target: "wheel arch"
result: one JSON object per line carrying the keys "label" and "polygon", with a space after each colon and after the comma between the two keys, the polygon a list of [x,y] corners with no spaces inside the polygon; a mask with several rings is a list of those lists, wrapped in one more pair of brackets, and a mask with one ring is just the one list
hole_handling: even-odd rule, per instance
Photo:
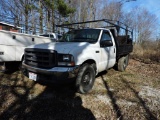
{"label": "wheel arch", "polygon": [[97,66],[96,61],[92,59],[89,59],[85,61],[81,64],[81,66],[87,63],[88,64],[93,65],[91,64],[95,64],[93,67],[95,71],[96,75],[97,73]]}
{"label": "wheel arch", "polygon": [[21,62],[23,62],[24,58],[24,54],[22,54],[21,58]]}

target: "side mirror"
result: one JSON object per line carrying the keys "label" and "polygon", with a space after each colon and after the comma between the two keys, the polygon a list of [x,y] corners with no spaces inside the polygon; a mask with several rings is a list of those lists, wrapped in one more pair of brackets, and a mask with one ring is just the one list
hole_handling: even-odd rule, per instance
{"label": "side mirror", "polygon": [[100,47],[108,47],[113,46],[113,44],[112,40],[104,40],[100,42]]}

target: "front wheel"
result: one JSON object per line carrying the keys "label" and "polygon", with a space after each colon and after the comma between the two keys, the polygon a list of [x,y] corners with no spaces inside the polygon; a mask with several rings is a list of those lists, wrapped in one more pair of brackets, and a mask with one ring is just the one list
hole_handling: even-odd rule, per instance
{"label": "front wheel", "polygon": [[76,85],[78,92],[82,93],[83,94],[88,92],[92,89],[95,79],[95,71],[92,65],[88,64],[85,64],[81,66],[76,80]]}

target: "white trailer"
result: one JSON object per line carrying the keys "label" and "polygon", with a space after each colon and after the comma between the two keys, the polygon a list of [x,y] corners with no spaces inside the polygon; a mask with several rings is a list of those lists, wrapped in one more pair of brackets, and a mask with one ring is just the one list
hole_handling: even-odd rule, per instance
{"label": "white trailer", "polygon": [[8,31],[2,30],[0,30],[0,65],[2,65],[2,69],[5,70],[12,68],[18,65],[23,59],[24,49],[28,46],[35,44],[44,43],[48,43],[53,41],[53,40],[47,37],[39,36],[35,35],[31,35],[22,33]]}

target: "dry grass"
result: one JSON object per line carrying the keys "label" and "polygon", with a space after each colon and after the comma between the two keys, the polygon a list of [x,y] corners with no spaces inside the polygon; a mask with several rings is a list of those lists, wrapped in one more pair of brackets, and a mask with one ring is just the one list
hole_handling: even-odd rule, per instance
{"label": "dry grass", "polygon": [[134,60],[130,60],[130,62],[126,72],[119,72],[112,69],[102,73],[97,76],[95,84],[92,91],[90,93],[83,95],[77,93],[70,87],[66,87],[64,86],[59,89],[54,86],[44,86],[34,82],[25,77],[19,72],[15,72],[11,74],[6,74],[0,73],[0,119],[3,120],[11,119],[16,120],[28,119],[28,120],[32,119],[41,120],[45,119],[50,120],[54,119],[67,120],[95,120],[93,119],[102,120],[115,120],[119,119],[128,120],[147,120],[154,119],[152,120],[160,119],[160,80],[160,65],[154,64],[147,64]]}
{"label": "dry grass", "polygon": [[146,63],[160,63],[160,42],[145,42],[147,43],[139,44],[135,44],[134,47],[133,53],[131,54],[132,56],[132,58],[141,60],[142,61]]}

